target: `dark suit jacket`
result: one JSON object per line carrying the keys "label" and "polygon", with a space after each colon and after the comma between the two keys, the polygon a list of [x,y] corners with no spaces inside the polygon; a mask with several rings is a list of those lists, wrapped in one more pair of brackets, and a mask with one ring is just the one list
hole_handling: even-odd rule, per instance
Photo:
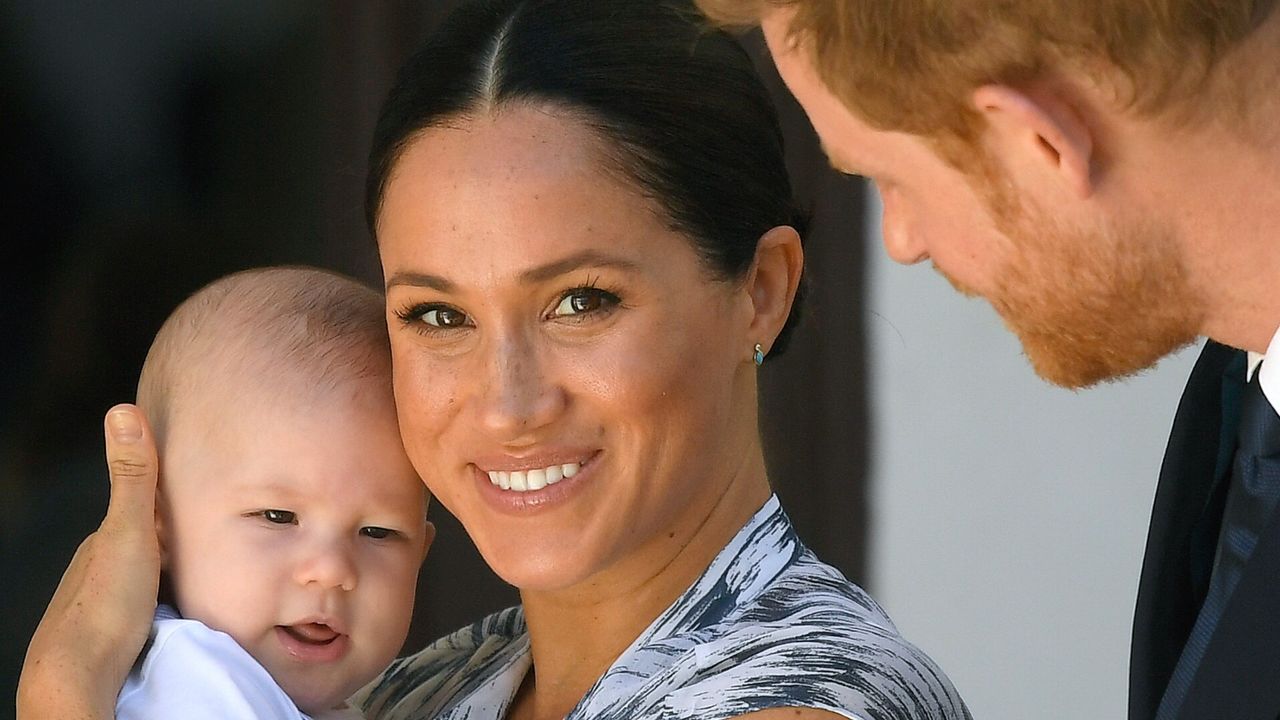
{"label": "dark suit jacket", "polygon": [[[1227,477],[1235,447],[1235,429],[1246,364],[1244,353],[1210,341],[1205,345],[1180,402],[1160,474],[1140,581],[1131,651],[1129,720],[1153,719],[1206,592],[1226,497]],[[1179,717],[1185,720],[1272,719],[1280,718],[1280,514],[1278,510],[1268,523],[1227,606],[1192,683]]]}

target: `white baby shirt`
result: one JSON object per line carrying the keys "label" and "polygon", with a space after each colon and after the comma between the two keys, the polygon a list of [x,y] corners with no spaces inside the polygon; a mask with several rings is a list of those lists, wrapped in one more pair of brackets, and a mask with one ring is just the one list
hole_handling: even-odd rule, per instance
{"label": "white baby shirt", "polygon": [[157,610],[149,643],[140,662],[135,665],[117,699],[116,720],[156,720],[178,718],[185,720],[359,720],[362,716],[353,709],[335,711],[314,719],[302,713],[262,666],[227,634],[213,630],[198,621],[180,618],[172,607],[161,605]]}

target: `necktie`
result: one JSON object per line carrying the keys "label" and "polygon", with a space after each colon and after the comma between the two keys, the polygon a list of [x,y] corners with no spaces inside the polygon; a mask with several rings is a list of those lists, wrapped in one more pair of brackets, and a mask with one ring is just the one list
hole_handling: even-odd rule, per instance
{"label": "necktie", "polygon": [[1245,389],[1241,401],[1237,449],[1234,457],[1224,514],[1207,595],[1175,669],[1156,716],[1157,720],[1171,720],[1176,717],[1218,623],[1239,580],[1261,532],[1280,498],[1280,419],[1262,391],[1259,379],[1260,367]]}

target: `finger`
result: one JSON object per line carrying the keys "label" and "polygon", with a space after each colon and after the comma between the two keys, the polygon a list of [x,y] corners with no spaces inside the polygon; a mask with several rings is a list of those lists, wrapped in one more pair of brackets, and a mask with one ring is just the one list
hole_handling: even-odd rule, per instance
{"label": "finger", "polygon": [[154,440],[142,411],[131,404],[120,404],[108,411],[105,421],[106,450],[111,486],[110,502],[103,525],[134,529],[154,529],[155,500],[158,474],[158,460]]}

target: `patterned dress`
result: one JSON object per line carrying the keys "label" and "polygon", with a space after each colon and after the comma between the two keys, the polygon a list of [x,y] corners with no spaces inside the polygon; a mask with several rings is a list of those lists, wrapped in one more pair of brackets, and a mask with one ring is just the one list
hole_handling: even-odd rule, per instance
{"label": "patterned dress", "polygon": [[[565,720],[719,720],[769,708],[790,707],[818,708],[856,720],[966,720],[971,717],[951,683],[929,657],[901,637],[883,610],[864,592],[802,545],[776,497],[771,497],[714,560],[698,580],[630,645],[570,713]],[[503,610],[436,642],[419,653],[396,661],[353,700],[371,720],[501,720],[531,666],[530,642],[520,607]]]}

